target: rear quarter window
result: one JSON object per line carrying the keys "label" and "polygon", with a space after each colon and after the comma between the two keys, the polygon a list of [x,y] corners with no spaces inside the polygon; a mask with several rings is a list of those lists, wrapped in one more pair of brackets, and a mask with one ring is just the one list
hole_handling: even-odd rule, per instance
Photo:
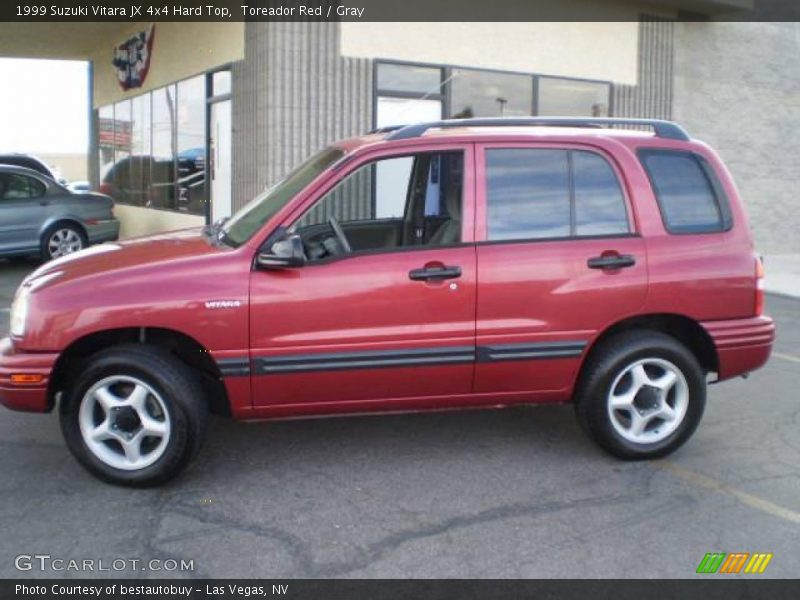
{"label": "rear quarter window", "polygon": [[691,152],[658,149],[640,151],[639,156],[649,178],[658,203],[664,225],[668,232],[673,234],[722,232],[730,229],[732,222],[728,202],[721,185],[710,165],[701,157]]}

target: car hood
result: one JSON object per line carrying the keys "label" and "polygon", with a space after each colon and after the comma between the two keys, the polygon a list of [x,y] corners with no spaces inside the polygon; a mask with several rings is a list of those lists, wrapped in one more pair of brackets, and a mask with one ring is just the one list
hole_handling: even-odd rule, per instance
{"label": "car hood", "polygon": [[174,231],[117,242],[100,244],[49,262],[43,265],[26,278],[23,285],[43,276],[58,273],[58,277],[53,279],[54,285],[86,276],[96,276],[104,273],[154,265],[167,267],[172,264],[225,251],[223,247],[212,245],[202,231],[202,227]]}

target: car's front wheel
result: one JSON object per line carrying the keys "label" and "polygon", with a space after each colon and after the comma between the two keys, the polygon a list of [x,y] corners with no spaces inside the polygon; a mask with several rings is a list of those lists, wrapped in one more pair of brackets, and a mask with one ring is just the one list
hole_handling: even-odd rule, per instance
{"label": "car's front wheel", "polygon": [[659,332],[642,330],[623,333],[606,340],[589,356],[576,393],[576,412],[580,423],[602,448],[615,456],[625,459],[647,459],[667,455],[685,443],[697,427],[704,411],[706,394],[705,374],[692,352],[676,339]]}
{"label": "car's front wheel", "polygon": [[62,432],[70,450],[82,465],[102,480],[122,485],[147,486],[163,483],[178,474],[197,452],[203,439],[207,417],[207,404],[202,390],[190,369],[173,356],[156,347],[144,345],[124,345],[102,352],[88,359],[81,373],[72,381],[63,395],[60,410]]}

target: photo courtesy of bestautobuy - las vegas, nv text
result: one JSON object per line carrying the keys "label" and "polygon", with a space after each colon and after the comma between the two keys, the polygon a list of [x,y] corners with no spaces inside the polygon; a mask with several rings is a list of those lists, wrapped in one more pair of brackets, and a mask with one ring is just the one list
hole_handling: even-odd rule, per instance
{"label": "photo courtesy of bestautobuy - las vegas, nv text", "polygon": [[795,188],[800,170],[800,6],[790,0],[319,0],[14,2],[0,8],[0,599],[290,598],[300,600],[582,598],[784,599],[800,595],[800,205]]}

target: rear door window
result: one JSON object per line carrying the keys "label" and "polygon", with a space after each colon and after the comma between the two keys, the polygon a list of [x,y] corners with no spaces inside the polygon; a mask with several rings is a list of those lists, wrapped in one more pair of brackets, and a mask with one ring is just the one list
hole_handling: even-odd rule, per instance
{"label": "rear door window", "polygon": [[575,236],[588,236],[622,234],[630,232],[625,201],[618,178],[608,161],[594,152],[574,151],[571,154],[575,201]]}
{"label": "rear door window", "polygon": [[616,173],[605,158],[594,152],[578,150],[526,148],[488,149],[486,153],[486,187],[488,240],[519,240],[624,235],[631,233],[624,194]]}
{"label": "rear door window", "polygon": [[721,186],[711,168],[702,158],[690,152],[666,150],[640,150],[640,157],[650,179],[662,216],[665,227],[670,233],[703,233],[724,231],[730,228],[731,220],[728,204]]}
{"label": "rear door window", "polygon": [[18,199],[22,199],[37,198],[44,195],[46,188],[43,183],[33,178],[12,173],[7,173],[0,176],[0,198],[9,200]]}
{"label": "rear door window", "polygon": [[570,202],[568,156],[566,150],[535,149],[520,148],[516,149],[487,149],[486,161],[488,240],[538,239],[570,236]]}

